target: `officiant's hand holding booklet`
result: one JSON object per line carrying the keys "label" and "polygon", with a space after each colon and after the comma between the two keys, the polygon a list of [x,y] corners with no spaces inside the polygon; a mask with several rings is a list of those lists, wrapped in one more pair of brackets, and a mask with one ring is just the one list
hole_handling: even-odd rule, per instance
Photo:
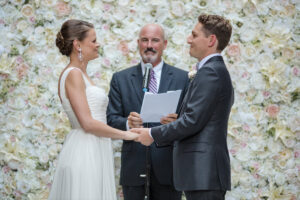
{"label": "officiant's hand holding booklet", "polygon": [[167,122],[169,117],[170,118],[177,118],[176,110],[177,108],[179,99],[182,91],[181,90],[178,90],[174,91],[169,91],[165,93],[161,93],[155,94],[147,92],[145,93],[141,109],[140,115],[144,123],[157,122]]}

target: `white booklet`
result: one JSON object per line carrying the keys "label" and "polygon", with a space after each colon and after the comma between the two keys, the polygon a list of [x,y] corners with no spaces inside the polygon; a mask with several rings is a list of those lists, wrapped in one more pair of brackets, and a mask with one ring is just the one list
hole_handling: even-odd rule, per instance
{"label": "white booklet", "polygon": [[169,91],[165,93],[154,94],[152,93],[147,92],[145,93],[141,109],[140,115],[144,123],[155,122],[160,122],[161,118],[168,115],[168,114],[175,113],[177,108],[179,99],[182,91],[181,90],[178,90],[174,91]]}

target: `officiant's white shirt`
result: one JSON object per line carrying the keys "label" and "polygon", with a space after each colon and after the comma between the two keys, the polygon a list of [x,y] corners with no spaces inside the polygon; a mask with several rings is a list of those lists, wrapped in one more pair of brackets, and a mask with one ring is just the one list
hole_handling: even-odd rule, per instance
{"label": "officiant's white shirt", "polygon": [[[152,69],[154,72],[154,74],[156,79],[157,85],[157,92],[159,89],[161,76],[162,68],[164,63],[162,59],[161,62],[159,64],[152,68]],[[141,60],[142,75],[144,76],[145,70],[145,63]],[[126,127],[128,131],[130,129],[128,123],[128,119],[126,122]]]}

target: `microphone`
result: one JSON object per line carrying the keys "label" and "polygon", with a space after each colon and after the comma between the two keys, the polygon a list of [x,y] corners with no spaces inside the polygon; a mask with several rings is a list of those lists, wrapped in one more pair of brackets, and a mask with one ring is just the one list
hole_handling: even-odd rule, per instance
{"label": "microphone", "polygon": [[146,63],[145,66],[145,72],[143,80],[143,84],[142,88],[143,86],[143,91],[146,92],[148,91],[148,87],[150,78],[150,71],[152,68],[153,67],[151,63]]}

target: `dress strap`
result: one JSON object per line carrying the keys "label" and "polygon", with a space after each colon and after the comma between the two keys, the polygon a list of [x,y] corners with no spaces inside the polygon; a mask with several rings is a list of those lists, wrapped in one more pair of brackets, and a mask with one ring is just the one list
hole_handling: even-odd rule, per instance
{"label": "dress strap", "polygon": [[65,81],[68,75],[71,70],[75,69],[80,71],[84,80],[86,87],[90,85],[91,84],[87,79],[83,73],[79,68],[74,67],[70,67],[66,69],[63,73],[61,77],[60,84],[60,89],[59,93],[62,100],[63,101],[67,99],[65,91]]}

